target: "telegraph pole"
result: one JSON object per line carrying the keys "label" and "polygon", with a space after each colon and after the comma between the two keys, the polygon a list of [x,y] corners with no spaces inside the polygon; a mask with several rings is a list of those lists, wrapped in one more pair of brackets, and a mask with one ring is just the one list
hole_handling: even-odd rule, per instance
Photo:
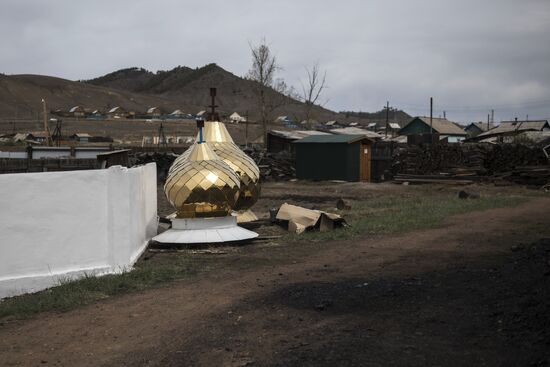
{"label": "telegraph pole", "polygon": [[492,109],[491,112],[491,123],[495,124],[494,123],[494,109]]}
{"label": "telegraph pole", "polygon": [[386,108],[386,123],[385,132],[385,136],[387,139],[389,124],[389,101],[387,101]]}
{"label": "telegraph pole", "polygon": [[211,105],[207,107],[209,107],[211,108],[210,117],[209,116],[210,121],[220,121],[218,113],[216,111],[216,107],[219,107],[215,104],[216,94],[216,88],[210,88]]}
{"label": "telegraph pole", "polygon": [[246,119],[245,124],[245,146],[248,147],[248,136],[249,114],[248,110],[247,109],[245,116]]}
{"label": "telegraph pole", "polygon": [[43,110],[43,114],[44,132],[45,132],[47,145],[50,146],[52,145],[52,141],[49,129],[48,122],[47,118],[48,120],[47,112],[46,103],[45,99],[42,99]]}
{"label": "telegraph pole", "polygon": [[430,97],[430,134],[433,134],[433,97]]}

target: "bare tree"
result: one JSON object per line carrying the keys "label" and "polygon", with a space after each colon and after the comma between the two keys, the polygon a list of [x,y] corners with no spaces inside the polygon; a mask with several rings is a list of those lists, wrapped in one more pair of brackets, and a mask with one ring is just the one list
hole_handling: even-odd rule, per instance
{"label": "bare tree", "polygon": [[288,98],[286,93],[287,87],[285,82],[281,79],[275,79],[276,72],[281,69],[277,63],[276,57],[272,53],[264,38],[259,45],[250,45],[252,55],[253,63],[248,75],[249,79],[256,82],[257,89],[258,105],[263,130],[264,142],[267,135],[267,121],[271,112],[285,103]]}
{"label": "bare tree", "polygon": [[321,94],[326,87],[326,71],[322,72],[317,62],[310,68],[306,67],[307,76],[307,80],[306,84],[302,83],[302,94],[300,95],[300,99],[304,104],[304,109],[305,121],[309,122],[312,117],[313,108],[316,104],[320,105],[325,104],[320,101]]}

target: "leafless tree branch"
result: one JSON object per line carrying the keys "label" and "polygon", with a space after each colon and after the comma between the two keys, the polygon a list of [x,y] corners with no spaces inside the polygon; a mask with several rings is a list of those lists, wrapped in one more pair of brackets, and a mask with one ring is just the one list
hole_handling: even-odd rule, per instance
{"label": "leafless tree branch", "polygon": [[312,117],[313,107],[316,105],[324,105],[320,101],[321,94],[327,86],[326,83],[326,71],[321,71],[318,63],[314,63],[310,68],[306,67],[307,79],[306,83],[301,83],[302,91],[300,99],[304,104],[304,108],[305,120],[309,122]]}
{"label": "leafless tree branch", "polygon": [[252,54],[252,66],[248,74],[249,79],[256,82],[257,90],[258,104],[263,131],[265,140],[267,133],[267,123],[269,116],[274,110],[288,102],[288,88],[285,82],[281,79],[275,79],[276,72],[281,69],[277,62],[276,58],[272,53],[267,44],[265,39],[262,39],[259,45],[255,45],[249,44]]}

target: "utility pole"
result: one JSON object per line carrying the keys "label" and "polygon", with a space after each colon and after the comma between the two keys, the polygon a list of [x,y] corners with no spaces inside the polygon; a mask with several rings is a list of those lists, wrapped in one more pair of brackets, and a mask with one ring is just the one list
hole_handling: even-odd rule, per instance
{"label": "utility pole", "polygon": [[491,112],[491,123],[495,124],[494,123],[494,109],[492,109]]}
{"label": "utility pole", "polygon": [[433,134],[433,97],[430,97],[430,134]]}
{"label": "utility pole", "polygon": [[490,116],[488,113],[487,118],[487,130],[491,129],[490,128]]}
{"label": "utility pole", "polygon": [[48,117],[47,112],[46,103],[45,99],[42,99],[43,111],[43,116],[44,130],[46,137],[46,142],[48,146],[52,146],[52,142],[51,135],[49,130],[48,121]]}
{"label": "utility pole", "polygon": [[249,112],[247,109],[245,116],[245,147],[248,147],[248,134],[249,116]]}
{"label": "utility pole", "polygon": [[209,118],[210,121],[220,121],[218,113],[215,111],[216,107],[219,107],[215,104],[216,92],[216,88],[210,88],[211,104],[209,107],[211,108],[211,110]]}
{"label": "utility pole", "polygon": [[160,151],[160,144],[164,144],[163,145],[166,149],[167,145],[166,137],[164,131],[163,123],[161,121],[158,132],[157,151]]}
{"label": "utility pole", "polygon": [[62,120],[60,119],[56,119],[56,126],[52,135],[52,141],[56,143],[54,144],[58,147],[60,146],[60,142],[62,138],[62,134],[61,129]]}
{"label": "utility pole", "polygon": [[446,119],[446,111],[443,111],[443,118]]}
{"label": "utility pole", "polygon": [[387,101],[386,108],[386,123],[385,132],[385,136],[387,139],[389,124],[389,101]]}

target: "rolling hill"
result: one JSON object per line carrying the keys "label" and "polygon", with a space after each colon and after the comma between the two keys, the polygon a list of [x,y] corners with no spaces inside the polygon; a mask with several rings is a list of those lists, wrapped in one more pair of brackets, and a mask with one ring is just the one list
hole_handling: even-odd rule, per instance
{"label": "rolling hill", "polygon": [[[194,112],[205,108],[210,103],[209,96],[209,88],[214,87],[218,88],[217,103],[222,113],[229,114],[235,111],[243,115],[248,112],[252,119],[258,118],[256,112],[257,108],[254,81],[234,75],[216,64],[209,64],[199,68],[193,69],[183,66],[179,66],[171,70],[154,73],[141,68],[131,68],[119,70],[101,77],[85,81],[85,83],[137,93],[143,93],[181,101],[185,108]],[[303,104],[297,100],[287,97],[285,106],[274,111],[273,115],[288,115],[297,120],[301,119],[303,114]],[[336,118],[337,113],[317,106],[315,112],[315,118],[322,120],[332,119]],[[271,96],[280,99],[285,97],[270,89]]]}
{"label": "rolling hill", "polygon": [[122,106],[130,110],[140,111],[149,106],[157,106],[169,110],[179,108],[177,101],[157,95],[153,96],[116,89],[87,84],[54,77],[38,75],[0,75],[0,118],[4,119],[17,118],[35,118],[42,109],[41,99],[45,98],[50,110],[60,109],[67,110],[76,105],[80,105],[90,109],[107,109],[114,106]]}
{"label": "rolling hill", "polygon": [[[258,120],[255,87],[255,82],[235,75],[215,64],[209,64],[199,68],[179,66],[171,70],[154,72],[138,67],[122,69],[90,80],[72,81],[55,77],[39,75],[0,75],[0,119],[5,120],[16,118],[36,119],[42,108],[41,99],[46,98],[50,110],[62,109],[66,111],[77,104],[91,111],[96,109],[105,110],[115,106],[120,106],[127,110],[142,114],[150,107],[156,106],[168,113],[176,109],[192,114],[205,109],[210,104],[209,87],[218,88],[217,101],[221,114],[226,116],[235,111],[242,115],[248,114],[251,120]],[[367,114],[348,112],[337,113],[316,105],[312,118],[322,122],[330,120],[367,122],[380,119],[380,113]],[[304,117],[304,105],[300,102],[271,90],[268,94],[278,99],[284,99],[286,103],[272,112],[271,116],[286,115],[298,121]]]}

